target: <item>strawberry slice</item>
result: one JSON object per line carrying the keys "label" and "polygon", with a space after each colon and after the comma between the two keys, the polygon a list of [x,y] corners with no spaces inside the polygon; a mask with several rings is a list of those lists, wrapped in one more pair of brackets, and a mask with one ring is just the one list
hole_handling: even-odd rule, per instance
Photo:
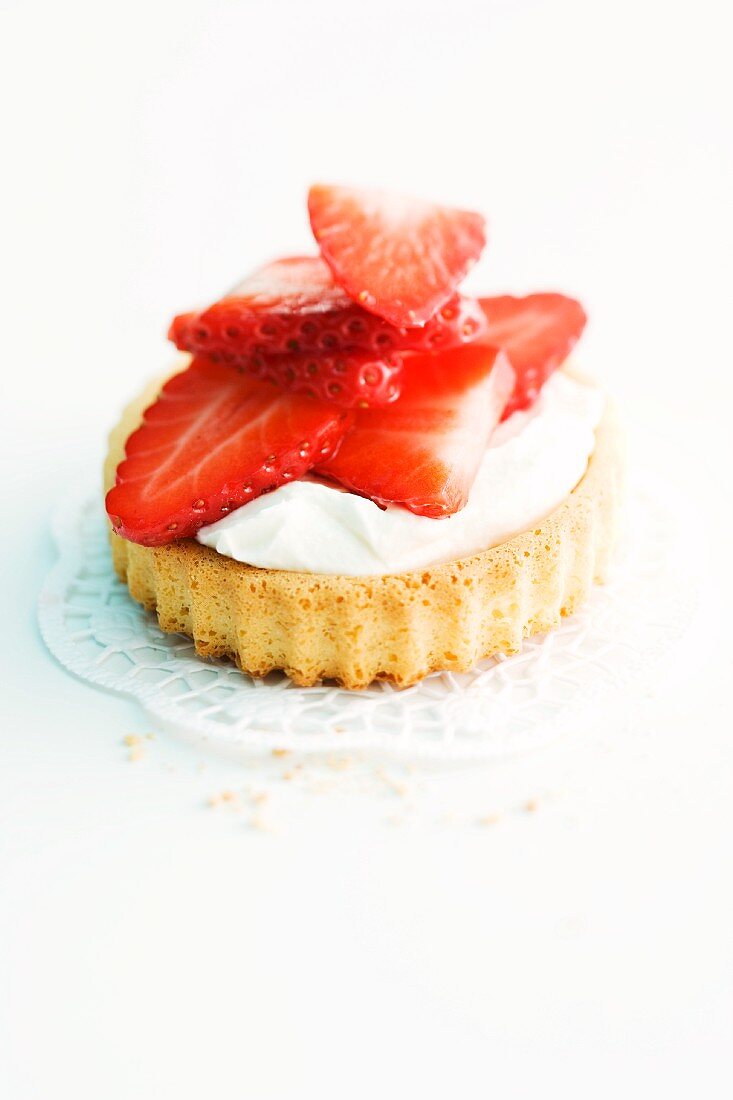
{"label": "strawberry slice", "polygon": [[236,369],[295,393],[305,394],[344,408],[364,408],[384,406],[399,397],[402,368],[402,358],[398,355],[377,356],[364,352],[338,353],[313,355],[254,355],[236,363]]}
{"label": "strawberry slice", "polygon": [[480,344],[473,344],[432,355],[414,355],[404,361],[401,397],[392,406],[356,412],[353,426],[334,455],[318,464],[317,471],[381,505],[399,503],[420,516],[439,517],[457,512],[465,503],[489,438],[514,387],[514,373],[504,353]]}
{"label": "strawberry slice", "polygon": [[106,509],[116,532],[131,541],[153,546],[192,536],[198,529],[282,483],[299,478],[318,461],[323,461],[339,442],[348,426],[348,414],[334,406],[293,394],[274,391],[272,387],[242,375],[227,367],[199,359],[167,382],[155,403],[146,411],[142,424],[127,440],[126,456],[117,469],[117,481],[106,497]]}
{"label": "strawberry slice", "polygon": [[435,205],[382,192],[316,184],[309,191],[308,204],[311,226],[324,259],[332,270],[335,280],[353,300],[397,327],[423,325],[449,300],[485,245],[485,222],[480,214]]}
{"label": "strawberry slice", "polygon": [[455,296],[421,329],[397,328],[352,302],[335,284],[330,270],[321,258],[315,257],[293,257],[276,261],[258,270],[230,293],[206,310],[177,316],[171,325],[169,337],[179,349],[225,361],[255,354],[269,355],[357,350],[379,355],[394,350],[432,351],[469,341],[482,333],[487,324],[477,300]]}
{"label": "strawberry slice", "polygon": [[504,349],[516,373],[516,386],[504,412],[504,420],[514,412],[528,407],[534,402],[547,379],[564,361],[583,332],[587,319],[585,311],[578,301],[556,293],[540,293],[521,298],[506,296],[479,299],[488,322],[488,328],[479,340]]}

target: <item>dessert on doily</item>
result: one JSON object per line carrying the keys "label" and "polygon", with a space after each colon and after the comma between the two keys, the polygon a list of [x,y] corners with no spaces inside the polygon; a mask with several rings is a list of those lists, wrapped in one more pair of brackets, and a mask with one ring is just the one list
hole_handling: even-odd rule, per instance
{"label": "dessert on doily", "polygon": [[316,185],[308,196],[309,218],[321,255],[289,257],[266,264],[212,306],[174,318],[169,336],[185,356],[168,381],[158,381],[128,407],[111,437],[105,473],[114,564],[135,599],[157,613],[162,630],[191,635],[202,657],[228,657],[255,677],[282,669],[301,686],[330,678],[354,689],[385,678],[403,687],[436,670],[467,670],[487,656],[518,651],[524,637],[556,627],[606,577],[617,526],[622,467],[617,431],[602,391],[566,364],[587,320],[579,303],[558,293],[471,298],[459,286],[486,244],[482,216],[370,191]]}

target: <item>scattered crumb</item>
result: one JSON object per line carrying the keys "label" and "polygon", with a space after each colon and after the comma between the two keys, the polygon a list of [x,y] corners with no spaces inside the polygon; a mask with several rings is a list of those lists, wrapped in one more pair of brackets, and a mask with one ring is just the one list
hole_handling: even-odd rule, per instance
{"label": "scattered crumb", "polygon": [[329,757],[326,762],[331,769],[338,771],[344,771],[351,767],[352,762],[349,757]]}
{"label": "scattered crumb", "polygon": [[[261,780],[265,786],[250,782],[237,789],[223,789],[207,797],[206,806],[237,812],[250,808],[247,823],[253,830],[270,833],[278,831],[271,819],[273,799],[278,805],[276,786],[278,781],[291,783],[296,780],[298,793],[329,793],[333,791],[375,796],[380,793],[385,797],[385,790],[401,800],[395,811],[382,818],[383,822],[392,827],[404,826],[410,822],[431,819],[433,823],[447,826],[459,824],[489,827],[497,825],[508,811],[480,813],[473,817],[449,811],[437,815],[425,814],[427,807],[422,806],[421,793],[425,788],[416,765],[409,763],[373,765],[359,753],[348,755],[337,750],[314,768],[292,760],[297,753],[290,749],[275,747],[270,750],[273,760],[286,762],[282,768],[266,768]],[[141,734],[131,733],[124,736],[122,741],[130,761],[139,761],[145,757],[148,743],[156,739],[155,732]],[[514,813],[536,813],[540,807],[541,798],[533,797],[515,805]],[[206,760],[199,760],[194,767],[201,774],[207,767]],[[175,771],[173,765],[162,763],[164,770]],[[345,732],[345,727],[339,727],[339,732]]]}
{"label": "scattered crumb", "polygon": [[214,808],[223,805],[227,805],[233,809],[240,809],[241,807],[239,796],[236,792],[229,789],[226,789],[211,796],[208,801],[209,806]]}
{"label": "scattered crumb", "polygon": [[145,756],[145,749],[143,743],[142,737],[136,734],[128,734],[123,739],[123,744],[129,749],[128,760],[132,762],[138,761]]}
{"label": "scattered crumb", "polygon": [[263,814],[257,811],[250,819],[249,824],[252,829],[263,832],[274,832],[276,831],[271,821],[265,818]]}
{"label": "scattered crumb", "polygon": [[409,789],[407,785],[401,782],[392,776],[383,768],[378,768],[375,772],[376,776],[397,795],[401,797],[405,797]]}

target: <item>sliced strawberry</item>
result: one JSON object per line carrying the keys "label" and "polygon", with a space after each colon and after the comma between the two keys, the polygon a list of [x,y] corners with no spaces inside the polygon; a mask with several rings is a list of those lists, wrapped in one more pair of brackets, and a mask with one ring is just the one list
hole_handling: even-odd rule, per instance
{"label": "sliced strawberry", "polygon": [[413,355],[404,361],[401,398],[386,408],[356,412],[353,427],[333,457],[319,463],[316,471],[381,504],[398,503],[421,516],[440,517],[453,513],[464,507],[489,437],[497,423],[514,385],[514,373],[504,354],[478,343],[431,355]]}
{"label": "sliced strawberry", "polygon": [[115,530],[128,540],[146,545],[159,545],[194,535],[198,529],[282,483],[299,478],[318,461],[324,460],[339,442],[348,426],[348,414],[332,405],[285,392],[279,393],[270,386],[242,375],[228,367],[200,359],[165,384],[156,402],[146,411],[142,425],[127,440],[126,457],[118,466],[116,486],[107,494],[106,507]]}
{"label": "sliced strawberry", "polygon": [[398,355],[377,356],[364,352],[313,355],[256,355],[248,357],[234,365],[241,371],[295,393],[305,394],[344,408],[364,408],[384,406],[399,397],[402,368],[402,357]]}
{"label": "sliced strawberry", "polygon": [[328,267],[319,256],[295,256],[282,258],[263,265],[246,278],[226,297],[246,301],[250,310],[262,314],[274,311],[308,313],[347,308],[352,302],[342,289],[336,284]]}
{"label": "sliced strawberry", "polygon": [[585,311],[578,301],[556,293],[540,293],[521,298],[506,296],[479,299],[489,325],[480,340],[504,350],[515,370],[517,378],[514,392],[504,412],[504,419],[516,411],[530,406],[553,371],[562,364],[583,332],[587,319]]}
{"label": "sliced strawberry", "polygon": [[353,300],[397,327],[423,325],[449,300],[485,245],[485,222],[480,214],[435,205],[382,192],[316,184],[310,189],[308,203],[311,226],[324,259],[332,270],[335,280]]}
{"label": "sliced strawberry", "polygon": [[466,342],[481,334],[487,323],[477,300],[455,295],[423,328],[397,328],[352,302],[334,283],[330,270],[320,258],[294,257],[269,264],[256,272],[221,300],[202,312],[182,314],[174,319],[168,335],[179,349],[225,361],[255,354],[268,355],[356,350],[378,355],[397,350],[432,351]]}

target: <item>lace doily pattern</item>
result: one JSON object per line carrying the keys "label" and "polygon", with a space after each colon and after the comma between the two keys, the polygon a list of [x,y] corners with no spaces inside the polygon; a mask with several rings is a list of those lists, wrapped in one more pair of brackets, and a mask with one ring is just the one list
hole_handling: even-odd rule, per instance
{"label": "lace doily pattern", "polygon": [[408,689],[398,690],[385,681],[358,693],[327,685],[299,689],[280,673],[256,681],[226,662],[202,662],[188,638],[162,633],[155,617],[135,603],[112,569],[101,502],[95,493],[85,493],[61,502],[53,525],[60,558],[45,582],[39,601],[39,624],[47,646],[63,666],[99,687],[133,696],[161,727],[235,751],[282,749],[305,751],[365,750],[457,760],[507,755],[540,745],[587,718],[601,696],[618,688],[670,645],[689,617],[692,601],[683,570],[673,504],[654,486],[633,492],[625,540],[612,582],[596,589],[586,606],[554,632],[528,640],[520,654],[485,661],[468,674],[437,673]]}

